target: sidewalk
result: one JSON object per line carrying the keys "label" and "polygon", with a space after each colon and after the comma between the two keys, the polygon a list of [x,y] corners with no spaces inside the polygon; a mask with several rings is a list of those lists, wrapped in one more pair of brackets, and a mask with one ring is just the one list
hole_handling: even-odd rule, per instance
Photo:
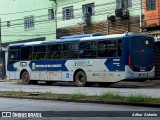
{"label": "sidewalk", "polygon": [[[123,96],[129,96],[138,94],[146,96],[146,95],[155,98],[160,98],[160,91],[159,93],[160,87],[160,81],[152,81],[138,82],[134,82],[124,83],[126,82],[116,83],[114,84],[110,87],[100,87],[96,86],[90,87],[78,87],[65,83],[57,83],[57,85],[48,86],[44,83],[41,81],[40,83],[42,84],[34,85],[27,85],[21,84],[20,80],[11,80],[1,79],[0,82],[0,91],[3,92],[8,91],[9,93],[16,92],[16,93],[21,91],[25,92],[36,93],[52,93],[58,96],[61,95],[69,95],[81,94],[79,93],[89,96],[101,95],[104,93],[116,93]],[[16,98],[31,99],[37,99],[50,100],[50,99],[54,100],[58,100],[74,102],[82,102],[99,103],[112,104],[116,104],[144,106],[156,107],[156,106],[160,107],[160,103],[156,104],[144,103],[127,103],[122,101],[122,102],[105,101],[84,99],[80,100],[64,99],[57,99],[49,98],[39,97],[36,95],[32,95],[34,96],[21,96]],[[9,97],[14,98],[17,96],[0,96],[3,97]],[[116,84],[120,84],[118,85],[116,87]]]}

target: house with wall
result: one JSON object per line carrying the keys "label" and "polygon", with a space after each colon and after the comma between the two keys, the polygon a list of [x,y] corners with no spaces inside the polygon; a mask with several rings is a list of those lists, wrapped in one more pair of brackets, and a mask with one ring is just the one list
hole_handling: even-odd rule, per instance
{"label": "house with wall", "polygon": [[21,42],[39,41],[46,40],[56,39],[56,25],[53,7],[53,1],[47,0],[0,0],[0,20],[1,26],[0,28],[1,32],[0,38],[1,36],[0,42],[2,46],[2,48],[0,45],[0,77],[4,77],[6,70],[5,72],[7,62],[7,58],[8,54],[6,48],[9,44]]}
{"label": "house with wall", "polygon": [[7,43],[22,42],[31,41],[42,40],[46,40],[55,39],[56,37],[55,19],[54,18],[53,4],[52,1],[48,0],[1,0],[0,8],[1,28],[1,35],[2,43]]}
{"label": "house with wall", "polygon": [[81,34],[86,33],[101,33],[108,34],[123,33],[127,31],[135,32],[139,32],[140,30],[140,20],[144,16],[141,16],[142,12],[140,12],[141,7],[140,0],[88,0],[50,0],[53,1],[53,2],[56,13],[57,35],[58,38],[65,35]]}
{"label": "house with wall", "polygon": [[158,0],[143,0],[144,16],[144,25],[143,27],[145,31],[149,34],[153,35],[155,37],[156,41],[160,41],[160,1]]}
{"label": "house with wall", "polygon": [[155,56],[155,74],[156,78],[160,78],[160,0],[143,0],[144,16],[144,22],[143,20],[144,24],[143,29],[144,29],[146,33],[152,35],[155,39],[155,44],[156,46],[155,53],[156,51]]}
{"label": "house with wall", "polygon": [[102,33],[106,34],[123,33],[127,31],[132,32],[139,32],[141,27],[143,16],[143,10],[141,4],[141,0],[109,0],[105,1],[89,0],[26,0],[2,0],[0,7],[1,28],[2,34],[2,43],[8,43],[20,41],[47,40],[58,38],[65,35],[81,34],[86,33]]}

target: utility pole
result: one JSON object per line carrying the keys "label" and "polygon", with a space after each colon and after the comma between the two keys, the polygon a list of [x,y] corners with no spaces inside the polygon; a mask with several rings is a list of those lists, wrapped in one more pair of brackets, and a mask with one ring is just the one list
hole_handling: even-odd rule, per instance
{"label": "utility pole", "polygon": [[1,37],[2,39],[1,34],[1,17],[0,20],[0,43],[1,49],[0,47],[1,59],[2,57],[2,41]]}
{"label": "utility pole", "polygon": [[142,0],[140,0],[140,32],[142,32]]}
{"label": "utility pole", "polygon": [[2,37],[1,30],[1,17],[0,20],[0,69],[1,69],[0,73],[1,71],[0,75],[1,73],[0,77],[3,77],[3,65],[4,67],[3,62],[3,58],[2,54],[3,56],[2,47],[2,39],[1,35]]}
{"label": "utility pole", "polygon": [[[55,21],[56,34],[55,32],[57,38],[57,0],[51,0],[49,1],[53,1],[55,5],[56,6],[53,6],[54,9],[53,9],[55,13],[54,12],[55,18],[54,17]],[[56,8],[54,8],[54,7],[55,7]]]}

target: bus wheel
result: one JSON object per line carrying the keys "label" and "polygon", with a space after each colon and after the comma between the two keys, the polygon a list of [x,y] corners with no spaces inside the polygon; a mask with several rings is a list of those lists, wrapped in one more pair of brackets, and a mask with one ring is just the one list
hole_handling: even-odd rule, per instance
{"label": "bus wheel", "polygon": [[29,73],[26,71],[22,73],[22,82],[25,84],[30,84],[30,80]]}
{"label": "bus wheel", "polygon": [[77,72],[75,78],[75,82],[78,87],[82,87],[86,86],[87,80],[86,74],[82,71],[78,71],[80,72]]}
{"label": "bus wheel", "polygon": [[44,82],[48,85],[51,85],[55,82],[51,81],[46,81]]}

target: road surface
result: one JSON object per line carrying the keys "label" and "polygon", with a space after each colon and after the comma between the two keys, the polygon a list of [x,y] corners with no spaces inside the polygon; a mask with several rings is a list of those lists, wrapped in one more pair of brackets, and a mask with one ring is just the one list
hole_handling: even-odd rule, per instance
{"label": "road surface", "polygon": [[[46,120],[50,119],[48,120],[82,120],[80,119],[87,120],[105,120],[109,117],[100,117],[100,114],[98,117],[92,117],[93,113],[92,115],[91,113],[91,117],[69,117],[69,116],[73,116],[73,112],[77,111],[81,112],[86,111],[90,111],[90,113],[95,112],[93,111],[98,111],[100,112],[105,111],[107,115],[107,111],[108,112],[114,116],[109,118],[109,119],[114,120],[137,120],[141,119],[146,120],[151,120],[149,119],[155,120],[159,120],[159,117],[134,117],[132,115],[134,113],[140,113],[140,111],[144,111],[147,113],[152,113],[153,111],[158,115],[160,115],[160,108],[142,107],[127,106],[121,105],[113,105],[103,104],[83,103],[63,102],[56,101],[42,100],[36,100],[24,99],[4,98],[0,98],[0,111],[4,112],[7,111],[12,112],[13,116],[11,117],[15,117],[14,120],[20,120],[18,119],[25,120],[35,120],[35,119],[39,120],[43,119]],[[13,112],[24,113],[33,111],[32,112],[44,113],[42,112],[46,111],[50,111],[55,112],[59,111],[61,114],[62,110],[63,112],[67,112],[67,115],[63,114],[65,117],[45,117],[45,116],[41,118],[17,118]],[[132,113],[131,116],[129,117],[119,117],[116,115],[120,113],[118,112],[122,112],[122,114],[129,111]],[[11,120],[8,118],[0,118],[0,120]],[[49,115],[51,113],[47,112],[49,113],[45,113],[46,115],[48,114]],[[84,116],[87,116],[85,113]],[[113,117],[116,116],[118,117]]]}
{"label": "road surface", "polygon": [[[95,86],[89,87],[77,87],[73,85],[64,85],[64,84],[53,86],[55,85],[49,86],[45,85],[47,84],[29,85],[25,85],[20,83],[14,82],[0,82],[0,91],[18,91],[35,92],[51,92],[57,94],[67,94],[82,93],[88,95],[99,95],[110,92],[110,93],[114,93],[126,96],[133,95],[142,95],[149,96],[157,98],[160,98],[160,87],[134,87],[130,85],[128,86],[130,87],[122,87],[122,85],[117,86],[113,87],[109,87],[109,88]],[[141,84],[143,84],[142,82]]]}

